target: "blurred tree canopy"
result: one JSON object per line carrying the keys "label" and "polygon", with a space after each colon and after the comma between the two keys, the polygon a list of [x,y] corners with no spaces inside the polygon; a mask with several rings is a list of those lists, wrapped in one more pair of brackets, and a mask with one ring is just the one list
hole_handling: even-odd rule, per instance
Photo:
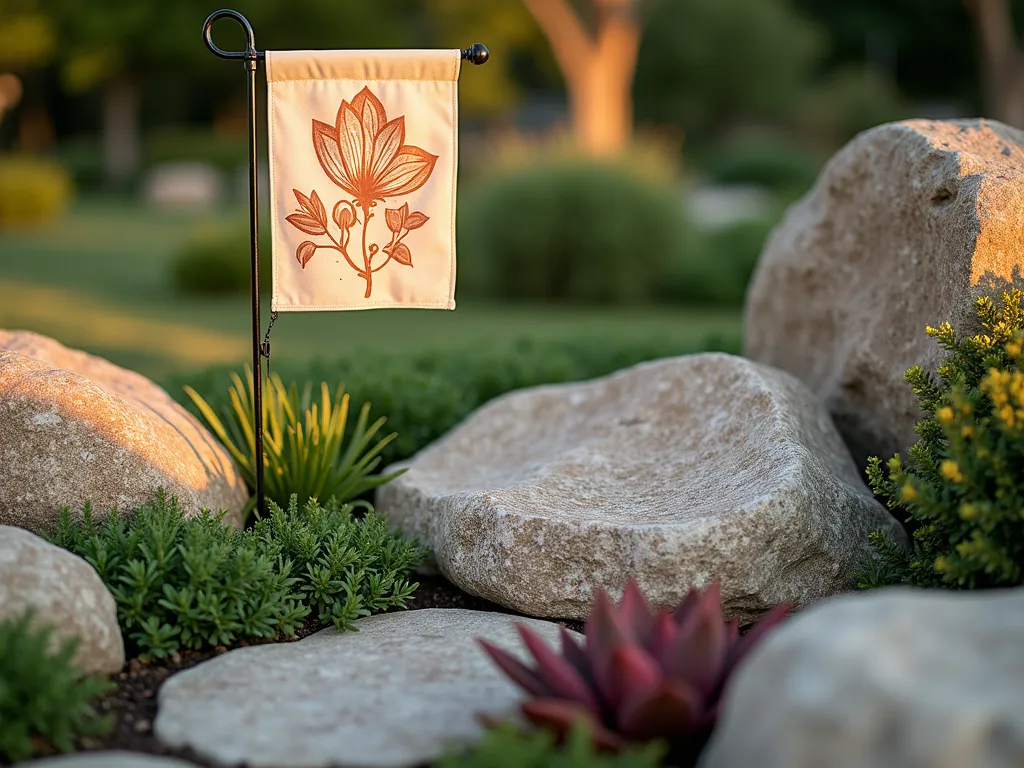
{"label": "blurred tree canopy", "polygon": [[681,126],[688,137],[706,135],[741,118],[781,118],[791,113],[798,104],[828,42],[820,27],[795,12],[788,0],[655,0],[641,48],[636,80],[636,110],[639,121]]}
{"label": "blurred tree canopy", "polygon": [[[1024,0],[374,0],[368,4],[313,0],[237,0],[231,4],[251,19],[260,49],[319,48],[464,47],[479,40],[492,48],[492,61],[459,83],[464,114],[496,120],[512,115],[528,95],[555,97],[565,89],[570,115],[584,144],[621,143],[631,129],[630,113],[641,124],[667,125],[682,132],[691,146],[745,122],[813,128],[841,140],[861,127],[903,115],[909,102],[946,105],[953,111],[979,111],[1024,125]],[[206,0],[0,0],[0,70],[28,79],[17,113],[23,145],[45,150],[46,121],[57,115],[59,136],[102,128],[108,177],[131,179],[139,165],[142,128],[175,124],[234,126],[245,110],[240,68],[209,55],[200,39],[201,22],[216,5]],[[223,21],[214,34],[224,48],[242,47],[241,30]],[[600,76],[605,61],[626,74],[636,65],[635,78]]]}

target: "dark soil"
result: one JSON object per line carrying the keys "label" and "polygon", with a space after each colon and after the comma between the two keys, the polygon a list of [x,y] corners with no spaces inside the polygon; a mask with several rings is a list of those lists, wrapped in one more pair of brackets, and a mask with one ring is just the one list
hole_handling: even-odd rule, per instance
{"label": "dark soil", "polygon": [[[165,747],[158,742],[153,732],[153,724],[157,711],[157,694],[161,685],[174,673],[188,669],[229,650],[225,647],[203,652],[187,651],[174,655],[168,660],[144,664],[135,659],[130,660],[124,669],[114,678],[117,688],[97,703],[100,711],[114,715],[116,722],[114,729],[106,737],[84,739],[79,746],[83,750],[122,750],[177,757],[208,768],[214,768],[214,764],[204,760],[190,750],[178,750]],[[457,608],[510,613],[501,607],[482,599],[464,593],[442,577],[417,577],[420,585],[409,604],[409,609],[446,608]],[[296,638],[286,641],[293,642],[323,629],[325,625],[312,624],[299,629]],[[581,622],[561,622],[570,628],[581,631]],[[249,645],[243,642],[238,647]]]}

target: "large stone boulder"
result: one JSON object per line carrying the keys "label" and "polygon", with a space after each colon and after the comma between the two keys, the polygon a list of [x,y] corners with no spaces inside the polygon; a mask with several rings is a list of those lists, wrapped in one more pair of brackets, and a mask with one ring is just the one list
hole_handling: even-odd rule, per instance
{"label": "large stone boulder", "polygon": [[75,660],[83,673],[111,674],[120,670],[125,660],[124,643],[117,619],[115,600],[92,566],[82,558],[47,542],[38,536],[21,528],[0,525],[0,620],[15,619],[32,609],[34,624],[48,624],[54,629],[51,636],[54,652],[69,638],[78,637],[80,641]]}
{"label": "large stone boulder", "polygon": [[480,737],[479,713],[502,719],[515,716],[521,694],[481,650],[476,638],[482,637],[525,659],[514,623],[526,623],[555,647],[558,625],[493,613],[453,609],[433,609],[375,616],[358,621],[358,632],[339,633],[331,628],[294,643],[266,645],[235,650],[170,678],[161,688],[155,730],[158,740],[174,748],[189,747],[204,759],[223,765],[245,764],[252,768],[354,766],[361,768],[392,768],[429,764],[448,748],[456,748]]}
{"label": "large stone boulder", "polygon": [[727,692],[718,728],[700,763],[700,768],[821,768],[1021,768],[1024,758],[1024,589],[979,594],[896,589],[837,599],[811,609],[780,627],[743,663]]}
{"label": "large stone boulder", "polygon": [[618,594],[632,575],[655,605],[675,605],[691,587],[721,581],[726,612],[748,622],[782,600],[803,605],[849,587],[853,572],[864,563],[867,531],[883,528],[898,538],[902,530],[865,487],[824,407],[792,376],[727,354],[705,354],[646,363],[596,381],[523,390],[494,400],[407,463],[408,472],[377,491],[377,505],[404,534],[416,536],[432,550],[442,573],[463,590],[532,616],[582,619],[589,612],[595,587]]}
{"label": "large stone boulder", "polygon": [[72,350],[48,338],[24,331],[0,331],[0,524],[11,524],[35,531],[52,530],[62,506],[69,506],[76,516],[85,500],[101,511],[113,507],[128,511],[150,500],[158,487],[177,497],[188,514],[203,508],[227,511],[226,520],[239,526],[248,493],[236,465],[215,438],[165,392],[146,378],[80,351]]}
{"label": "large stone boulder", "polygon": [[973,302],[980,296],[998,297],[1010,286],[1021,287],[1024,261],[1024,132],[987,120],[935,121],[916,120],[877,127],[858,136],[830,161],[813,189],[789,211],[767,242],[746,299],[745,356],[792,372],[826,403],[859,464],[869,456],[904,452],[916,439],[913,427],[922,414],[902,376],[914,364],[934,371],[944,354],[924,329],[948,321],[959,331],[978,327]]}

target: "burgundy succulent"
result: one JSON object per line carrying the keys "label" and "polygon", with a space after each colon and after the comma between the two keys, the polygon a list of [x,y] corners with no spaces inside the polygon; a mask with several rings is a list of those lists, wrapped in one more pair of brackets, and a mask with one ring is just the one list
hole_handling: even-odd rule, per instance
{"label": "burgundy succulent", "polygon": [[764,635],[784,618],[790,606],[782,604],[769,612],[759,623],[740,637],[736,619],[727,624],[722,615],[720,586],[716,583],[702,593],[692,589],[674,612],[653,611],[635,581],[630,579],[618,606],[600,589],[585,627],[585,643],[581,646],[563,627],[561,635],[561,654],[555,652],[530,628],[519,624],[518,630],[536,666],[527,666],[511,654],[481,639],[480,643],[497,665],[520,687],[533,697],[522,704],[523,714],[535,725],[565,735],[577,721],[588,726],[596,743],[608,749],[620,749],[626,742],[662,739],[673,745],[708,731],[715,723],[724,687],[739,662]]}

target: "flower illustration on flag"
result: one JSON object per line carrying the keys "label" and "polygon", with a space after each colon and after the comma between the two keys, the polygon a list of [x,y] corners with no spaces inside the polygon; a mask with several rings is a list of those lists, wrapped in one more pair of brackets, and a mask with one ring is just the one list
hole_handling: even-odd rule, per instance
{"label": "flower illustration on flag", "polygon": [[[430,219],[424,213],[410,210],[407,203],[395,208],[385,208],[385,222],[391,234],[390,242],[382,246],[368,241],[368,229],[378,203],[408,195],[424,186],[430,177],[438,158],[422,149],[405,143],[405,116],[388,121],[385,106],[366,86],[351,102],[342,101],[333,125],[314,119],[312,123],[312,143],[321,167],[330,180],[350,196],[336,202],[329,220],[326,207],[315,189],[309,196],[293,189],[300,209],[285,218],[290,224],[308,235],[328,238],[328,242],[303,241],[296,250],[296,258],[303,269],[320,248],[336,250],[366,283],[365,298],[370,298],[374,275],[393,261],[411,268],[413,264],[411,248],[404,241],[410,232],[423,226]],[[359,224],[362,252],[350,253],[352,231]],[[386,257],[375,266],[374,261],[381,253]]]}

